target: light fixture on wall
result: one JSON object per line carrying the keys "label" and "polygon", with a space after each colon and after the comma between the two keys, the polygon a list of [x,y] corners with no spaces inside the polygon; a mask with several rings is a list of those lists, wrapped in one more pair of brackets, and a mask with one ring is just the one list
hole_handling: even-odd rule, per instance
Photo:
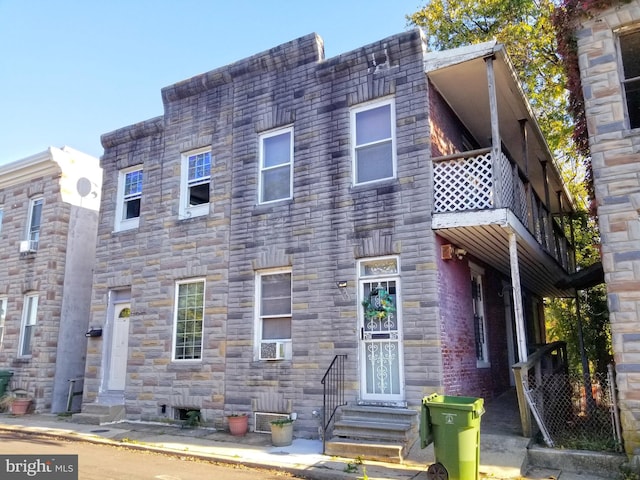
{"label": "light fixture on wall", "polygon": [[337,281],[336,284],[338,288],[346,288],[347,286],[347,281]]}
{"label": "light fixture on wall", "polygon": [[460,260],[467,255],[467,251],[465,249],[457,247],[452,244],[446,244],[441,246],[441,260],[451,260],[455,257]]}

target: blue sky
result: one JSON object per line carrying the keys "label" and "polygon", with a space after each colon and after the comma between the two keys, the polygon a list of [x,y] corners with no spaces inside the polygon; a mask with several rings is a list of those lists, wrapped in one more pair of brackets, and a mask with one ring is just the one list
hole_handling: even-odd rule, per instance
{"label": "blue sky", "polygon": [[327,0],[321,1],[283,0],[0,0],[0,164],[20,159],[44,150],[49,146],[69,146],[95,156],[102,155],[101,134],[162,114],[161,88],[265,50],[315,31],[324,39],[326,58],[332,57],[407,29],[406,15],[416,11],[426,2],[418,0]]}

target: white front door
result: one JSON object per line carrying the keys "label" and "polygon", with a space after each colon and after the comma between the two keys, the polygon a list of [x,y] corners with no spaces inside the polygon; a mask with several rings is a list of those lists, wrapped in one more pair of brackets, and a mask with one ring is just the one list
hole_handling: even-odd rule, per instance
{"label": "white front door", "polygon": [[107,379],[107,389],[111,391],[120,391],[125,389],[125,384],[127,368],[128,348],[129,320],[131,311],[129,303],[123,303],[114,305],[114,315],[112,323],[111,340],[111,346],[109,368]]}
{"label": "white front door", "polygon": [[401,317],[399,295],[398,261],[396,257],[361,261],[359,271],[360,276],[359,291],[361,308],[359,317],[360,325],[359,331],[360,343],[360,372],[361,400],[365,402],[384,403],[396,403],[405,401]]}

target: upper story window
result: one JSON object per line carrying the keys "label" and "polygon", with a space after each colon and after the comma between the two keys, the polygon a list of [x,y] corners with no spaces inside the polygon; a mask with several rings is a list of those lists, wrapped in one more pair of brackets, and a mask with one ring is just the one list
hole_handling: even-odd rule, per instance
{"label": "upper story window", "polygon": [[209,213],[211,173],[211,151],[207,150],[200,150],[182,155],[181,196],[180,214],[181,218],[189,218],[195,216],[205,215]]}
{"label": "upper story window", "polygon": [[29,242],[29,250],[34,251],[38,250],[40,233],[43,200],[40,198],[37,199],[32,199],[30,203],[27,235],[27,239]]}
{"label": "upper story window", "polygon": [[173,360],[202,360],[203,324],[204,312],[205,280],[192,280],[187,282],[178,282],[176,286],[175,314],[174,319]]}
{"label": "upper story window", "polygon": [[395,110],[393,101],[387,101],[357,108],[351,111],[351,120],[353,155],[354,184],[356,185],[394,178],[396,174],[395,145]]}
{"label": "upper story window", "polygon": [[258,340],[258,358],[262,360],[278,360],[291,358],[292,318],[292,285],[291,272],[287,270],[258,272],[256,286],[257,323],[256,328]]}
{"label": "upper story window", "polygon": [[117,199],[115,229],[116,231],[129,229],[138,227],[140,214],[143,177],[143,171],[141,167],[135,167],[123,170],[119,174]]}
{"label": "upper story window", "polygon": [[265,203],[288,199],[292,198],[293,145],[293,129],[292,127],[276,131],[261,135],[260,140],[260,168],[259,203]]}
{"label": "upper story window", "polygon": [[619,36],[620,46],[620,50],[623,72],[623,82],[630,127],[631,129],[640,128],[640,54],[640,30]]}
{"label": "upper story window", "polygon": [[0,234],[2,230],[3,214],[3,210],[4,209],[0,208]]}
{"label": "upper story window", "polygon": [[32,352],[32,341],[36,324],[38,301],[38,296],[30,294],[24,297],[24,303],[21,330],[19,356],[30,356]]}

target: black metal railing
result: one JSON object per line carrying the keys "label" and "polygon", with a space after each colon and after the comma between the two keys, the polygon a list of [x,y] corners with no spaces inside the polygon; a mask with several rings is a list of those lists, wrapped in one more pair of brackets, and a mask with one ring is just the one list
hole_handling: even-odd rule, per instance
{"label": "black metal railing", "polygon": [[344,393],[345,373],[345,362],[348,355],[336,355],[321,381],[323,388],[322,437],[323,443],[323,455],[325,451],[327,432],[337,410],[341,406],[346,405]]}

